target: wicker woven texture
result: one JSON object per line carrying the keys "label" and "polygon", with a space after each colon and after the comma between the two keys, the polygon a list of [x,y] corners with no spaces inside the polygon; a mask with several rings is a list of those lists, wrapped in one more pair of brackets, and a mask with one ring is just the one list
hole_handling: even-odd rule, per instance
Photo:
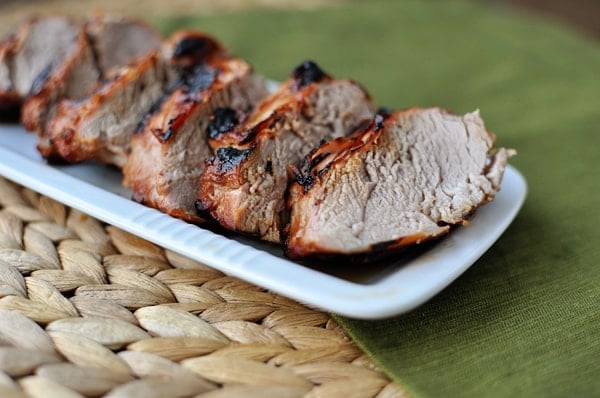
{"label": "wicker woven texture", "polygon": [[156,246],[52,200],[0,178],[0,397],[73,397],[90,396],[129,397],[227,397],[231,396],[258,397],[383,397],[402,396],[403,392],[373,365],[327,314],[311,309]]}

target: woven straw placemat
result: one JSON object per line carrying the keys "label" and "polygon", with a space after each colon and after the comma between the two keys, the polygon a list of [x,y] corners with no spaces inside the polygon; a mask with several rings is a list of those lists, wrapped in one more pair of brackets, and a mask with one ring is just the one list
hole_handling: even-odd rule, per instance
{"label": "woven straw placemat", "polygon": [[370,359],[357,348],[328,314],[312,309],[161,248],[27,189],[0,178],[0,397],[79,397],[83,396],[138,397],[267,397],[380,397],[403,396],[402,390],[372,364]]}

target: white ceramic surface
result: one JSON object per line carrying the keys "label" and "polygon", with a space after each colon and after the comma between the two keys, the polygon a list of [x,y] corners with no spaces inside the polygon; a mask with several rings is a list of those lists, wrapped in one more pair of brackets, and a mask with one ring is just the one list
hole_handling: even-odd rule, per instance
{"label": "white ceramic surface", "polygon": [[35,149],[36,135],[25,132],[21,126],[0,125],[0,173],[7,178],[115,226],[222,271],[312,306],[354,318],[372,319],[390,317],[410,310],[425,302],[443,289],[474,263],[500,236],[514,219],[526,196],[526,182],[517,170],[509,166],[506,171],[501,190],[494,201],[479,209],[468,227],[460,227],[438,242],[416,253],[406,253],[393,260],[374,266],[329,266],[325,264],[303,265],[284,259],[279,248],[246,238],[230,239],[199,227],[191,225],[129,200],[130,192],[120,186],[121,175],[113,169],[99,164],[84,164],[64,166],[47,166]]}

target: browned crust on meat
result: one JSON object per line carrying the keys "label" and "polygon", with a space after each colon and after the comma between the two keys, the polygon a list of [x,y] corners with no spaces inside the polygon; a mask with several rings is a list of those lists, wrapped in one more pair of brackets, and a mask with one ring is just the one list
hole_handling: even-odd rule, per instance
{"label": "browned crust on meat", "polygon": [[[387,113],[379,113],[370,120],[357,127],[353,133],[345,137],[337,138],[328,142],[323,143],[306,155],[300,167],[289,166],[289,173],[290,177],[294,182],[289,189],[303,189],[297,194],[306,194],[315,184],[320,182],[320,176],[336,164],[344,162],[356,152],[367,150],[376,143],[384,128],[388,119],[391,115]],[[396,112],[396,115],[403,113],[407,115],[416,112],[421,108],[413,107]],[[447,113],[446,109],[437,108],[443,112]]]}
{"label": "browned crust on meat", "polygon": [[[383,115],[377,115],[374,119],[359,126],[352,134],[322,144],[309,153],[304,159],[300,167],[288,166],[288,172],[291,182],[288,188],[286,205],[291,214],[291,218],[283,233],[284,237],[284,251],[287,256],[293,259],[309,257],[326,257],[339,255],[339,253],[330,250],[314,241],[306,242],[298,236],[298,230],[302,224],[302,214],[291,212],[293,205],[306,195],[310,195],[312,190],[321,185],[322,181],[321,177],[337,164],[341,164],[358,152],[366,151],[376,143],[381,134],[384,121]],[[414,236],[403,237],[397,240],[372,247],[378,251],[387,250],[394,250],[425,238],[426,234],[419,234]],[[304,212],[312,210],[303,208]]]}
{"label": "browned crust on meat", "polygon": [[230,80],[229,76],[234,78],[245,73],[251,73],[251,67],[244,61],[220,56],[222,55],[218,53],[210,57],[199,67],[206,67],[206,73],[214,73],[210,83],[204,90],[191,90],[187,84],[183,84],[172,92],[165,101],[163,101],[159,109],[150,116],[145,123],[144,130],[151,132],[158,141],[162,142],[166,142],[173,139],[185,122],[199,105],[200,106],[216,92],[222,89]]}
{"label": "browned crust on meat", "polygon": [[[273,136],[276,132],[278,122],[283,118],[286,113],[295,112],[304,108],[308,97],[316,90],[316,84],[311,84],[301,88],[297,87],[295,81],[291,79],[282,84],[277,91],[259,103],[248,119],[243,121],[243,124],[229,132],[222,134],[215,138],[209,138],[208,142],[211,148],[215,149],[226,146],[243,147],[252,147],[253,143],[262,137]],[[334,80],[331,77],[327,76],[320,81],[327,82]]]}
{"label": "browned crust on meat", "polygon": [[[233,192],[245,184],[243,169],[246,162],[252,162],[257,153],[258,140],[256,138],[251,144],[236,148],[232,146],[217,148],[217,154],[209,158],[205,163],[205,169],[199,180],[199,191],[196,208],[201,216],[215,220],[223,227],[238,232],[240,223],[246,210],[239,207],[244,198],[239,195],[227,195],[226,200],[218,200],[224,194],[216,191],[217,186],[221,190],[229,190]],[[261,132],[262,137],[273,134],[276,126],[272,125],[270,130]],[[235,155],[231,156],[219,154],[223,151],[236,151]]]}
{"label": "browned crust on meat", "polygon": [[126,187],[132,188],[133,194],[133,200],[151,207],[160,209],[159,204],[149,200],[152,196],[151,191],[157,189],[156,184],[155,177],[152,170],[144,165],[143,159],[136,159],[137,154],[143,154],[143,158],[154,159],[161,156],[161,147],[152,139],[146,131],[142,134],[135,134],[132,138],[132,146],[134,149],[123,170],[124,177],[122,183]]}
{"label": "browned crust on meat", "polygon": [[[307,98],[315,89],[314,83],[298,90],[293,79],[282,84],[277,91],[259,104],[250,117],[244,124],[231,131],[209,140],[209,145],[218,153],[205,161],[205,169],[200,178],[198,199],[196,203],[196,208],[201,216],[215,220],[222,226],[230,230],[237,231],[245,210],[239,206],[243,198],[229,195],[226,200],[219,200],[216,188],[234,191],[246,183],[242,171],[245,164],[253,160],[262,140],[268,140],[273,138],[281,128],[287,114],[293,114],[303,107]],[[235,156],[220,156],[219,151],[237,152]]]}
{"label": "browned crust on meat", "polygon": [[[61,158],[48,133],[49,122],[54,115],[61,99],[82,100],[102,86],[101,78],[110,77],[115,69],[123,63],[133,60],[133,55],[147,54],[152,49],[142,46],[136,54],[135,47],[124,46],[121,51],[115,49],[115,56],[108,57],[103,55],[110,54],[110,47],[120,32],[101,31],[107,24],[118,23],[125,27],[130,24],[141,29],[136,32],[137,36],[143,35],[152,45],[159,42],[160,36],[156,29],[147,24],[134,19],[118,17],[106,17],[101,13],[97,13],[95,17],[83,24],[78,33],[76,38],[65,55],[56,61],[35,80],[30,93],[22,108],[22,122],[26,129],[37,132],[38,136],[38,149],[43,156],[49,159]],[[67,143],[72,133],[67,130],[64,135]],[[66,105],[63,111],[70,106]]]}
{"label": "browned crust on meat", "polygon": [[[353,263],[371,262],[386,258],[390,255],[408,247],[425,243],[438,238],[446,234],[450,231],[450,226],[438,234],[432,235],[424,233],[418,233],[411,235],[401,237],[397,239],[372,245],[360,253],[353,253]],[[291,241],[287,235],[284,250],[285,255],[291,259],[316,260],[321,260],[323,259],[332,260],[348,258],[348,254],[338,252],[329,249],[313,241],[309,243],[305,242]]]}
{"label": "browned crust on meat", "polygon": [[[102,134],[90,134],[88,123],[94,118],[98,120],[98,112],[102,112],[102,104],[120,94],[122,90],[134,84],[152,69],[167,67],[166,63],[170,63],[174,73],[177,69],[185,72],[185,68],[191,68],[200,61],[224,53],[224,49],[216,40],[202,32],[186,30],[175,32],[168,42],[163,45],[163,51],[156,50],[131,61],[128,65],[117,68],[112,71],[108,81],[102,85],[88,98],[83,101],[62,100],[59,104],[56,115],[49,125],[47,134],[50,138],[52,144],[58,155],[68,162],[79,162],[90,158],[94,158],[121,166],[128,151],[128,144],[122,148],[116,147],[105,149],[105,145],[112,145],[103,141]],[[177,98],[180,104],[180,109],[192,105],[190,98]],[[185,120],[186,112],[182,111],[181,117]],[[165,80],[164,85],[165,90],[169,83]],[[100,24],[104,21],[97,21],[93,24]],[[119,155],[110,153],[116,151]],[[122,112],[120,108],[117,113]]]}
{"label": "browned crust on meat", "polygon": [[[197,105],[201,104],[203,99],[208,97],[202,92],[191,92],[181,83],[172,92],[166,93],[163,97],[143,119],[132,139],[136,145],[149,151],[150,147],[158,148],[156,144],[164,144],[169,140]],[[135,162],[128,162],[124,169],[124,175],[123,186],[133,188],[139,202],[147,203],[147,199],[141,199],[149,196],[142,193],[148,191],[146,182],[139,178],[139,171]],[[184,35],[183,31],[177,34],[177,40],[171,40],[172,45],[180,41]],[[161,156],[154,149],[148,156]],[[217,62],[225,62],[220,57]],[[211,88],[216,83],[212,81]]]}
{"label": "browned crust on meat", "polygon": [[[253,148],[242,149],[238,149],[231,147],[226,147],[217,150],[217,155],[210,158],[205,162],[205,172],[200,176],[199,191],[202,192],[198,199],[195,206],[201,216],[218,221],[220,225],[230,230],[236,230],[239,224],[240,212],[239,208],[242,198],[238,197],[236,201],[233,197],[223,203],[218,203],[222,211],[214,212],[217,204],[209,199],[215,196],[215,186],[239,187],[244,183],[241,168],[242,164],[248,157],[253,155]],[[226,151],[233,151],[233,154],[221,153]]]}
{"label": "browned crust on meat", "polygon": [[[316,184],[320,183],[320,176],[336,164],[345,162],[350,157],[357,152],[367,150],[376,143],[388,120],[391,115],[387,113],[379,113],[370,121],[360,126],[351,134],[322,144],[307,155],[299,168],[293,167],[289,168],[290,177],[294,179],[294,183],[290,187],[290,189],[299,190],[298,194],[305,194]],[[407,115],[417,112],[422,108],[416,107],[413,107],[395,112],[396,117],[402,114]],[[450,113],[446,109],[440,108],[435,108],[444,113]],[[488,132],[490,136],[495,138],[493,134]]]}
{"label": "browned crust on meat", "polygon": [[[184,129],[186,133],[190,133],[190,122],[201,116],[208,124],[208,118],[214,107],[225,106],[230,103],[243,103],[245,96],[233,98],[230,89],[239,83],[245,85],[257,78],[252,75],[252,68],[244,61],[238,58],[230,57],[219,46],[214,53],[209,53],[200,64],[183,70],[181,81],[155,105],[145,118],[132,138],[132,149],[131,154],[124,168],[124,177],[123,184],[132,188],[135,200],[190,222],[203,222],[202,218],[195,214],[193,208],[195,197],[188,202],[191,209],[186,209],[182,203],[177,203],[176,196],[183,183],[178,188],[174,187],[175,181],[189,179],[193,173],[188,164],[202,161],[208,154],[190,160],[191,153],[209,152],[204,131],[194,132],[192,136],[185,138],[194,142],[182,143],[180,133]],[[163,171],[165,163],[176,164],[185,161],[187,166],[178,171]],[[181,159],[172,150],[180,145],[191,145],[189,153],[186,149]],[[198,178],[197,174],[194,178],[194,197]],[[153,166],[143,166],[148,162],[154,162]],[[206,36],[198,35],[201,39]]]}
{"label": "browned crust on meat", "polygon": [[[284,194],[286,182],[285,164],[280,164],[278,156],[271,152],[272,145],[279,146],[275,139],[282,134],[292,134],[315,117],[315,102],[320,96],[318,90],[333,83],[343,86],[348,83],[357,86],[354,82],[347,80],[335,80],[320,70],[313,62],[308,67],[309,76],[296,74],[300,67],[295,70],[292,78],[280,86],[278,90],[261,102],[250,116],[235,128],[209,139],[209,145],[218,152],[206,162],[205,169],[200,178],[198,197],[196,204],[197,209],[202,216],[215,220],[227,229],[247,234],[258,235],[261,239],[277,242],[281,241],[281,231],[285,222],[285,211]],[[371,102],[362,88],[357,88],[363,92],[365,102]],[[263,219],[264,223],[256,222],[257,218]],[[276,199],[280,194],[281,204]],[[226,152],[232,156],[222,156]],[[272,189],[267,188],[272,183]]]}
{"label": "browned crust on meat", "polygon": [[78,162],[95,157],[100,149],[99,138],[86,139],[79,134],[81,125],[99,109],[101,104],[123,87],[133,82],[137,77],[148,69],[156,66],[161,61],[159,52],[155,51],[138,60],[134,60],[127,66],[122,67],[115,76],[96,91],[89,98],[82,102],[65,99],[58,104],[57,113],[49,124],[47,133],[57,154],[68,162]]}
{"label": "browned crust on meat", "polygon": [[197,64],[212,56],[218,55],[223,58],[228,58],[232,56],[227,49],[219,42],[211,36],[201,31],[185,29],[181,29],[172,34],[165,44],[165,47],[169,53],[168,57],[171,59],[172,64],[181,67],[189,67]]}
{"label": "browned crust on meat", "polygon": [[343,163],[351,156],[357,152],[366,150],[375,143],[381,134],[384,121],[384,117],[378,114],[373,120],[362,126],[359,126],[355,132],[346,137],[341,137],[323,144],[316,148],[307,155],[300,167],[290,165],[288,169],[290,177],[294,180],[289,189],[294,191],[294,196],[297,197],[306,193],[317,184],[320,184],[320,176],[326,172],[337,163]]}

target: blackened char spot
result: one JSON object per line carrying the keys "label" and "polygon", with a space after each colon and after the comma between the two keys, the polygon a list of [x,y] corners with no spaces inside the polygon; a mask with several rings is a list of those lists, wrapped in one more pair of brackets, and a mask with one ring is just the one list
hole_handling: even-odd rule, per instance
{"label": "blackened char spot", "polygon": [[314,163],[311,159],[311,153],[304,158],[304,159],[299,168],[294,168],[293,170],[295,175],[294,176],[298,184],[300,184],[303,188],[304,193],[307,193],[312,187],[316,181],[315,177],[311,173]]}
{"label": "blackened char spot", "polygon": [[355,127],[354,132],[361,133],[361,134],[365,133],[371,129],[377,132],[383,128],[385,120],[392,114],[387,108],[380,108],[376,114],[372,119],[365,119],[359,122],[357,126]]}
{"label": "blackened char spot", "polygon": [[301,175],[303,176],[297,178],[298,183],[303,186],[303,190],[306,194],[312,187],[315,183],[316,181],[315,177],[310,174],[305,174],[307,175]]}
{"label": "blackened char spot", "polygon": [[178,42],[173,52],[173,57],[177,58],[182,57],[188,57],[201,58],[205,57],[213,52],[216,48],[215,42],[207,37],[186,37]]}
{"label": "blackened char spot", "polygon": [[199,199],[197,200],[196,200],[194,204],[197,214],[201,217],[206,219],[210,219],[211,217],[210,210],[210,206],[208,205],[203,201]]}
{"label": "blackened char spot", "polygon": [[377,132],[381,130],[384,126],[384,122],[386,117],[380,114],[376,114],[378,115],[375,115],[374,122],[375,126],[374,131]]}
{"label": "blackened char spot", "polygon": [[169,140],[173,135],[173,124],[175,123],[176,119],[174,118],[169,120],[167,124],[168,126],[166,130],[160,134],[159,133],[158,138],[161,142],[165,142]]}
{"label": "blackened char spot", "polygon": [[318,82],[329,76],[314,62],[312,61],[305,61],[302,63],[293,70],[292,75],[295,81],[295,87],[298,89],[305,87],[313,83]]}
{"label": "blackened char spot", "polygon": [[389,241],[379,242],[371,245],[371,250],[374,252],[383,252],[387,251],[393,247],[396,242],[397,244],[397,240],[393,240]]}
{"label": "blackened char spot", "polygon": [[202,200],[199,199],[194,202],[194,206],[197,214],[200,218],[204,219],[203,228],[206,228],[212,231],[227,237],[231,237],[232,231],[228,230],[221,226],[219,222],[215,218],[212,213],[214,209],[213,205]]}
{"label": "blackened char spot", "polygon": [[204,64],[199,64],[189,72],[184,74],[183,81],[183,86],[184,90],[188,93],[194,93],[198,92],[205,91],[210,88],[219,73],[219,70],[211,68]]}
{"label": "blackened char spot", "polygon": [[263,120],[259,123],[255,125],[251,128],[244,131],[241,136],[240,144],[244,145],[249,143],[254,140],[257,135],[262,131],[266,129],[272,129],[276,128],[277,124],[285,120],[284,116],[281,115],[276,112],[274,112],[271,116]]}
{"label": "blackened char spot", "polygon": [[53,64],[49,64],[36,76],[32,83],[30,90],[29,95],[34,96],[40,94],[43,89],[46,82],[49,77],[51,72],[53,68]]}
{"label": "blackened char spot", "polygon": [[[166,95],[161,98],[158,102],[154,104],[151,110],[142,120],[137,128],[142,130],[152,114],[159,112],[162,104],[175,90],[180,90],[186,94],[184,102],[194,102],[201,101],[202,97],[200,94],[210,88],[213,83],[220,72],[220,69],[214,69],[202,64],[194,68],[186,71],[177,82],[174,83],[168,90]],[[177,117],[169,120],[167,130],[155,134],[161,142],[167,142],[179,128],[176,124],[178,120]]]}
{"label": "blackened char spot", "polygon": [[161,108],[163,103],[165,102],[169,95],[169,93],[161,96],[158,100],[154,102],[150,108],[138,123],[135,130],[135,134],[142,134],[148,121],[153,115],[159,112]]}
{"label": "blackened char spot", "polygon": [[173,134],[173,130],[171,125],[169,125],[169,126],[165,132],[161,135],[160,134],[159,140],[164,143],[165,142],[169,140],[172,136]]}
{"label": "blackened char spot", "polygon": [[238,149],[233,147],[223,147],[216,150],[216,156],[219,161],[218,163],[219,167],[219,172],[224,173],[230,171],[236,167],[240,163],[247,158],[253,148],[242,149]]}
{"label": "blackened char spot", "polygon": [[223,107],[225,108],[219,107],[213,113],[211,117],[210,122],[206,130],[207,136],[213,140],[221,135],[233,130],[234,128],[239,122],[236,111],[234,109]]}
{"label": "blackened char spot", "polygon": [[389,117],[392,113],[392,111],[390,108],[384,107],[382,106],[377,109],[376,114],[383,116],[385,118]]}

